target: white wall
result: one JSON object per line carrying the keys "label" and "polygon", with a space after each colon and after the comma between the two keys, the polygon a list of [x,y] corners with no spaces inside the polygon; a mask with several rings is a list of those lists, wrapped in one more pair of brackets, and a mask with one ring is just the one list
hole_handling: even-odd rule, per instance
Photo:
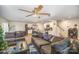
{"label": "white wall", "polygon": [[[48,32],[53,35],[59,36],[60,31],[59,30],[56,25],[57,25],[56,21],[54,19],[52,22],[42,23],[36,23],[38,27],[38,29],[42,32],[44,32],[44,28],[45,29],[47,24],[51,25],[49,26],[52,27],[53,30]],[[24,31],[25,29],[25,24],[28,24],[28,27],[32,27],[32,25],[33,23],[20,22],[9,22],[9,26],[14,28],[11,28],[10,32],[11,31]]]}
{"label": "white wall", "polygon": [[56,20],[52,20],[51,22],[48,22],[44,24],[45,29],[46,27],[46,25],[49,24],[50,26],[50,28],[51,26],[53,30],[48,32],[53,35],[59,36],[59,32],[60,34],[59,29],[57,26],[57,24]]}
{"label": "white wall", "polygon": [[[24,31],[25,29],[25,24],[28,24],[25,22],[9,22],[10,31]],[[28,25],[30,28],[32,24],[29,23]]]}
{"label": "white wall", "polygon": [[[51,21],[51,22],[47,22],[47,23],[36,23],[38,26],[39,29],[41,32],[44,32],[44,29],[45,29],[46,25],[49,24],[51,28],[52,27],[53,30],[48,33],[52,34],[53,35],[59,36],[61,32],[61,35],[65,36],[66,38],[68,35],[67,35],[69,33],[67,31],[68,30],[68,26],[69,26],[69,28],[70,28],[74,26],[74,24],[77,24],[78,25],[78,30],[79,30],[79,20],[78,19],[75,19],[75,20],[63,20],[59,24],[61,26],[61,28],[63,28],[65,31],[62,31],[57,27],[57,22],[54,20]],[[27,23],[27,22],[8,22],[10,27],[12,27],[10,31],[24,31],[25,30],[25,24],[28,24],[29,27],[31,27],[32,26],[32,23]],[[2,22],[2,23],[5,23],[5,22]],[[7,28],[6,26],[5,26]],[[1,19],[0,19],[1,20]],[[0,22],[1,22],[1,21]],[[7,23],[7,22],[6,22]],[[79,33],[79,32],[78,33]]]}
{"label": "white wall", "polygon": [[75,23],[76,24],[78,25],[78,38],[79,36],[79,19],[73,19],[71,20],[64,20],[60,22],[60,26],[66,31],[62,31],[61,34],[67,37],[68,35],[68,28],[73,28]]}
{"label": "white wall", "polygon": [[41,31],[39,32],[44,32],[44,23],[37,23],[38,29]]}
{"label": "white wall", "polygon": [[[33,23],[21,22],[9,22],[9,25],[11,29],[9,30],[12,31],[24,31],[25,29],[25,24],[28,24],[28,27],[32,27]],[[40,31],[43,32],[44,30],[44,24],[42,23],[36,23]]]}
{"label": "white wall", "polygon": [[78,25],[78,38],[79,36],[79,19],[74,19],[70,20],[62,20],[59,22],[59,26],[63,29],[65,30],[63,31],[55,25],[57,25],[57,23],[54,19],[52,22],[45,23],[44,26],[45,28],[47,24],[50,24],[50,27],[54,28],[52,29],[54,30],[49,32],[53,35],[60,36],[61,36],[61,35],[65,37],[69,36],[68,35],[68,28],[73,28],[75,23],[76,24]]}

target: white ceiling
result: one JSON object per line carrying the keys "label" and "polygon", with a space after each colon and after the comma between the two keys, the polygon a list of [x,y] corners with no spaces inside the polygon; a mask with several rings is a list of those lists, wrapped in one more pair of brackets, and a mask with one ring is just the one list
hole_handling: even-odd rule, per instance
{"label": "white ceiling", "polygon": [[34,21],[32,22],[41,21],[48,21],[54,19],[68,18],[78,18],[79,16],[79,6],[75,5],[44,5],[42,11],[40,12],[44,12],[52,14],[51,15],[50,17],[46,16],[40,16],[41,18],[40,19],[37,17],[29,16],[31,17],[26,17],[24,16],[29,15],[29,13],[17,10],[19,9],[23,9],[27,10],[32,11],[35,6],[36,8],[36,5],[0,5],[0,16],[5,18],[6,19],[10,20],[11,21]]}

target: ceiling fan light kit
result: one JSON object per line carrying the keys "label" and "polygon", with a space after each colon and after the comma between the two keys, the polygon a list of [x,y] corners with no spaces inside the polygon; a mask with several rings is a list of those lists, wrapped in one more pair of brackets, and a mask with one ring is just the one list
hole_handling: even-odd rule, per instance
{"label": "ceiling fan light kit", "polygon": [[[31,16],[36,17],[37,15],[41,15],[50,16],[50,13],[40,13],[43,8],[43,6],[41,5],[39,5],[36,7],[31,11],[26,10],[22,9],[18,9],[18,10],[30,13],[32,14],[25,16],[27,17]],[[37,17],[40,18],[40,17],[41,16]]]}

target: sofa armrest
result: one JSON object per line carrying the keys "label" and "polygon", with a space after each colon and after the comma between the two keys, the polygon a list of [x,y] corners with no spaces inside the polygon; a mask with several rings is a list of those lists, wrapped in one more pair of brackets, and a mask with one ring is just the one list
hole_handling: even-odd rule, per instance
{"label": "sofa armrest", "polygon": [[63,40],[51,43],[52,46],[56,44],[60,44],[58,43],[63,42],[61,41]]}
{"label": "sofa armrest", "polygon": [[70,47],[68,47],[63,50],[62,51],[63,54],[68,54]]}

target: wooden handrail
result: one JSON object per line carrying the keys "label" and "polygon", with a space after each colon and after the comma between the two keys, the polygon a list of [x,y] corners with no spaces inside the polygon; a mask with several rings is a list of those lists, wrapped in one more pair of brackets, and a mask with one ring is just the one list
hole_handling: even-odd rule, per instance
{"label": "wooden handrail", "polygon": [[66,31],[58,25],[56,26],[61,29],[62,31]]}

